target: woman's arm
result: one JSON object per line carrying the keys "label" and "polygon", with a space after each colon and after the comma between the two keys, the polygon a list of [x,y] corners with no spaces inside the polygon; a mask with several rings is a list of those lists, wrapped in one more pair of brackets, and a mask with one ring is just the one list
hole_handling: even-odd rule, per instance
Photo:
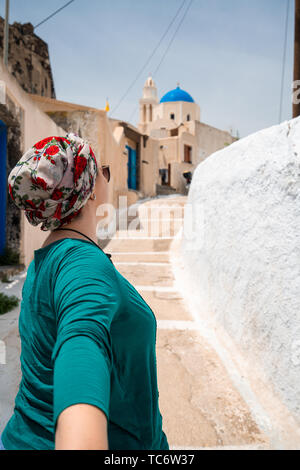
{"label": "woman's arm", "polygon": [[55,436],[55,450],[108,450],[107,423],[107,419],[105,413],[96,406],[85,404],[76,404],[64,409],[58,418]]}
{"label": "woman's arm", "polygon": [[94,449],[108,450],[108,426],[110,407],[111,385],[111,373],[113,365],[113,353],[110,326],[121,304],[120,290],[112,264],[100,250],[92,250],[89,244],[79,244],[71,248],[69,253],[64,256],[57,270],[53,293],[53,303],[57,325],[57,334],[51,357],[53,365],[53,432],[55,436],[55,449]]}

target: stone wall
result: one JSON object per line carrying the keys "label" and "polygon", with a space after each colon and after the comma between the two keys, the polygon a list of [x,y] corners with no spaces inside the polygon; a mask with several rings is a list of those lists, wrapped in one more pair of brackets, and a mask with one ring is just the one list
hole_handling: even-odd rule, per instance
{"label": "stone wall", "polygon": [[[6,105],[0,103],[0,119],[5,123],[7,131],[7,152],[6,175],[6,182],[10,172],[22,155],[21,149],[22,143],[21,129],[23,128],[23,124],[24,114],[22,108],[19,108],[7,95],[6,100]],[[8,195],[7,194],[6,211],[6,246],[20,255],[21,235],[21,213]]]}
{"label": "stone wall", "polygon": [[[55,92],[49,56],[48,45],[34,33],[34,29],[32,23],[21,24],[16,22],[9,26],[9,62],[8,67],[9,71],[17,80],[20,86],[27,92],[43,96],[55,98]],[[4,25],[4,19],[0,16],[0,56],[3,57]]]}

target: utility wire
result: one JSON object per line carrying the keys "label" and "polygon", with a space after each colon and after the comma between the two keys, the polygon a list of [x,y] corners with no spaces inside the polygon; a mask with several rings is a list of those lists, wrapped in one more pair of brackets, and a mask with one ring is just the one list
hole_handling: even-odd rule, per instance
{"label": "utility wire", "polygon": [[35,26],[34,25],[34,29],[35,29],[39,26],[44,23],[58,13],[65,8],[70,4],[76,0],[71,0],[69,1],[64,5],[57,10],[42,21]]}
{"label": "utility wire", "polygon": [[187,0],[183,0],[183,1],[173,19],[169,25],[167,29],[159,41],[157,45],[149,57],[136,77],[132,83],[126,91],[118,103],[115,107],[111,112],[111,114],[119,107],[122,102],[141,74],[153,56],[163,40],[167,33],[179,14],[184,5],[186,1]]}
{"label": "utility wire", "polygon": [[[156,74],[164,60],[175,38],[177,33],[187,14],[190,8],[193,1],[194,0],[190,0],[190,2],[182,18],[173,35],[162,58],[154,72],[153,76],[154,78]],[[137,105],[134,110],[129,119],[129,123],[131,119],[131,118],[135,113],[139,105]]]}
{"label": "utility wire", "polygon": [[286,14],[285,31],[285,35],[283,53],[282,70],[281,83],[281,87],[279,113],[279,124],[281,123],[282,115],[283,96],[284,86],[284,78],[285,72],[286,56],[287,44],[288,26],[289,8],[290,4],[290,0],[287,0]]}
{"label": "utility wire", "polygon": [[193,1],[194,0],[190,0],[190,2],[175,32],[167,48],[165,53],[162,58],[159,64],[154,73],[154,77],[160,67],[167,53],[170,48],[171,44],[172,44],[179,29],[187,14],[188,10],[189,10],[191,5]]}

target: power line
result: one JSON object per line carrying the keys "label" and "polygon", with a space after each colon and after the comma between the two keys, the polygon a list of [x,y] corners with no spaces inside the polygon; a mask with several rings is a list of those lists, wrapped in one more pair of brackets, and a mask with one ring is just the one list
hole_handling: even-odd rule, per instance
{"label": "power line", "polygon": [[147,65],[156,51],[172,25],[173,24],[184,5],[186,1],[187,0],[183,0],[183,1],[177,12],[169,25],[167,29],[159,41],[157,45],[149,57],[136,77],[132,83],[126,91],[118,103],[115,107],[111,112],[111,114],[119,107],[122,102],[141,74],[144,70]]}
{"label": "power line", "polygon": [[283,94],[284,84],[285,67],[286,59],[287,42],[288,28],[288,22],[289,12],[290,0],[287,0],[286,16],[285,29],[285,35],[283,53],[282,69],[281,84],[280,102],[279,117],[279,123],[281,123],[282,115]]}
{"label": "power line", "polygon": [[165,53],[162,58],[159,64],[154,73],[154,75],[156,74],[162,63],[173,41],[174,40],[177,33],[183,21],[184,20],[187,13],[190,8],[191,4],[192,4],[193,0],[190,0],[190,2],[179,24],[167,48]]}
{"label": "power line", "polygon": [[[173,35],[162,58],[154,72],[153,76],[154,78],[168,52],[175,38],[177,33],[187,14],[190,8],[193,1],[194,0],[190,0],[190,2],[182,18]],[[138,106],[136,106],[134,111],[131,115],[129,119],[129,123],[131,118],[134,115]]]}
{"label": "power line", "polygon": [[44,23],[49,19],[51,18],[65,8],[70,4],[76,0],[71,0],[69,1],[64,5],[57,10],[42,21],[35,26],[34,25],[34,29],[35,29],[39,26]]}

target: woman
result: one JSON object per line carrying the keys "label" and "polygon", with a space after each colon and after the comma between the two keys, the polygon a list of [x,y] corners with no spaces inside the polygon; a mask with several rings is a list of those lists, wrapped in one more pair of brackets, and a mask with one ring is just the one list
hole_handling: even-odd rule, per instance
{"label": "woman", "polygon": [[28,221],[35,226],[42,222],[41,229],[50,233],[41,248],[34,251],[34,258],[28,268],[23,290],[19,326],[22,350],[21,359],[22,380],[15,401],[14,412],[1,435],[3,447],[8,450],[82,449],[169,449],[167,438],[162,429],[162,417],[159,411],[155,344],[156,340],[156,320],[152,310],[132,285],[116,269],[110,259],[97,244],[96,227],[97,223],[96,208],[108,200],[109,167],[102,167],[100,171],[94,154],[89,144],[71,132],[66,138],[50,137],[37,143],[27,151],[11,172],[8,179],[10,196],[16,205],[25,211]]}

